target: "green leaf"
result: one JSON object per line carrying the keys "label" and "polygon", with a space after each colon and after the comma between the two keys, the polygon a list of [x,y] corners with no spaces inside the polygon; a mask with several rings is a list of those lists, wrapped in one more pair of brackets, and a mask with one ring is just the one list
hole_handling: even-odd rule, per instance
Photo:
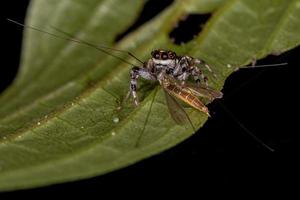
{"label": "green leaf", "polygon": [[[18,76],[10,88],[0,96],[0,190],[11,190],[34,187],[75,180],[100,175],[131,164],[169,148],[177,144],[192,135],[194,131],[189,125],[183,126],[176,125],[169,114],[161,88],[146,81],[140,81],[138,94],[142,102],[136,109],[130,101],[122,110],[118,110],[119,102],[127,93],[130,67],[125,63],[87,47],[59,39],[31,30],[25,30],[21,67]],[[185,54],[201,58],[209,63],[219,78],[214,78],[208,74],[211,86],[220,91],[226,78],[239,67],[249,63],[254,58],[262,58],[270,54],[278,54],[293,48],[300,44],[300,0],[265,0],[261,1],[243,0],[202,0],[176,1],[154,18],[116,43],[113,40],[136,20],[143,6],[144,1],[118,0],[91,0],[83,3],[79,0],[70,1],[50,0],[36,0],[31,2],[26,24],[53,32],[52,25],[78,37],[96,44],[100,43],[120,49],[129,50],[142,59],[146,60],[153,49],[161,48],[174,50],[179,54]],[[213,15],[201,33],[187,44],[179,46],[173,44],[168,36],[178,21],[184,16],[191,13],[203,14],[213,12]],[[195,126],[200,129],[208,117],[188,107],[187,111]],[[131,63],[135,61],[126,57]]]}

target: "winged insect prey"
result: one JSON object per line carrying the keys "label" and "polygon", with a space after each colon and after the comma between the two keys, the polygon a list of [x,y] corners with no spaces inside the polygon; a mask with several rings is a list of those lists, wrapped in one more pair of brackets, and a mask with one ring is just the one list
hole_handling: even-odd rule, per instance
{"label": "winged insect prey", "polygon": [[[130,74],[130,85],[129,92],[127,97],[132,96],[135,105],[137,106],[139,103],[138,97],[136,92],[137,88],[137,79],[141,77],[147,80],[158,81],[163,88],[167,91],[167,93],[181,100],[200,111],[205,113],[209,115],[208,108],[197,98],[200,96],[205,97],[209,96],[210,100],[222,97],[222,93],[213,90],[208,87],[208,78],[204,75],[202,71],[199,67],[200,64],[202,64],[211,72],[212,72],[211,68],[203,61],[199,59],[196,59],[186,55],[184,56],[177,56],[175,52],[168,50],[159,49],[151,52],[152,57],[143,63],[142,67],[132,67]],[[191,75],[195,81],[194,88],[190,88],[187,84],[190,80]],[[209,91],[216,94],[215,96],[211,95]],[[199,82],[204,82],[204,85]],[[203,95],[200,93],[203,92]]]}
{"label": "winged insect prey", "polygon": [[[51,36],[60,39],[76,43],[90,47],[132,66],[130,73],[130,82],[129,91],[123,102],[129,98],[132,97],[134,105],[138,106],[139,102],[137,94],[137,80],[141,77],[144,79],[158,82],[162,87],[165,92],[167,104],[171,116],[177,124],[183,125],[181,124],[189,123],[195,132],[196,130],[185,110],[175,99],[179,99],[197,110],[204,113],[210,117],[208,109],[199,98],[200,97],[206,98],[211,102],[216,99],[222,98],[223,94],[209,87],[208,78],[205,76],[200,67],[205,67],[215,78],[217,77],[209,65],[202,60],[187,55],[179,56],[174,52],[169,50],[158,49],[151,52],[151,58],[144,62],[142,61],[129,51],[116,49],[103,45],[98,45],[98,46],[84,40],[74,37],[70,34],[54,27],[50,27],[63,35],[56,34],[38,28],[33,26],[23,24],[7,18],[7,20],[24,28],[31,29]],[[110,52],[116,52],[125,53],[140,63],[141,65],[135,65],[124,58]],[[151,111],[152,105],[155,97],[153,97],[150,108],[147,114],[143,129],[136,144],[137,147],[142,136]],[[250,66],[250,68],[272,66],[285,65],[286,63],[270,65],[262,65]],[[251,132],[246,132],[261,144],[266,147],[269,147],[254,136]],[[122,102],[118,105],[115,111],[120,111],[122,108]],[[113,122],[119,122],[119,119],[114,118]]]}

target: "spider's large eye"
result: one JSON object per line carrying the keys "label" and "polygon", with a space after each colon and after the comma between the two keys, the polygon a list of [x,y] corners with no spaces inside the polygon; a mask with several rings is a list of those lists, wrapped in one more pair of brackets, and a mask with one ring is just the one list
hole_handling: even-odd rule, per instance
{"label": "spider's large eye", "polygon": [[162,52],[162,55],[161,56],[163,60],[164,60],[168,59],[168,54],[166,52]]}
{"label": "spider's large eye", "polygon": [[155,50],[156,51],[152,51],[151,54],[153,58],[158,59],[160,58],[159,52]]}

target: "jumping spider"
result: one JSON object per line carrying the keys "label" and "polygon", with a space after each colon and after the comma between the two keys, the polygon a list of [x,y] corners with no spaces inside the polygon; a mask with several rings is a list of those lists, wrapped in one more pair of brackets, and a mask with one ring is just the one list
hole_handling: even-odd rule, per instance
{"label": "jumping spider", "polygon": [[[180,99],[195,108],[209,115],[207,107],[197,98],[200,96],[209,98],[211,100],[222,97],[222,93],[213,90],[208,88],[208,79],[202,72],[198,65],[202,65],[206,67],[210,72],[212,72],[211,68],[203,61],[199,59],[193,58],[189,56],[177,56],[175,52],[172,51],[159,49],[151,52],[151,58],[143,63],[142,67],[133,67],[130,72],[130,88],[127,97],[132,96],[134,103],[136,106],[139,104],[138,97],[136,92],[137,88],[137,79],[141,77],[147,80],[158,81],[168,94],[175,97]],[[188,84],[187,81],[190,76],[192,76],[196,84],[194,85]],[[203,80],[205,84],[205,87],[201,86],[199,82]]]}

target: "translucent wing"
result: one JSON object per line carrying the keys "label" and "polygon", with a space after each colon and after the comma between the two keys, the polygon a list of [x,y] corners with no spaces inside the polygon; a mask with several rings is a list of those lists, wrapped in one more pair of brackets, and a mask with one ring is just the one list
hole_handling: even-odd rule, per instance
{"label": "translucent wing", "polygon": [[166,98],[167,105],[171,116],[176,123],[180,125],[187,124],[185,123],[190,123],[190,124],[195,132],[195,128],[192,123],[189,117],[182,106],[178,103],[174,97],[173,97],[164,89],[165,94]]}
{"label": "translucent wing", "polygon": [[215,99],[221,98],[223,97],[223,93],[212,89],[206,86],[199,84],[187,83],[183,86],[184,90],[185,90],[189,91],[196,96],[207,98],[211,101]]}
{"label": "translucent wing", "polygon": [[160,82],[161,86],[165,89],[168,94],[179,99],[198,110],[201,112],[203,112],[209,116],[210,116],[209,113],[208,108],[202,103],[200,99],[189,90],[189,88],[183,85],[181,85],[172,79],[167,76],[166,76],[160,80]]}
{"label": "translucent wing", "polygon": [[223,93],[215,90],[206,86],[206,85],[195,83],[188,82],[183,85],[172,77],[165,75],[165,77],[168,81],[169,82],[175,85],[182,90],[192,94],[199,97],[203,97],[208,99],[211,101],[213,101],[215,99],[221,98],[223,97]]}

